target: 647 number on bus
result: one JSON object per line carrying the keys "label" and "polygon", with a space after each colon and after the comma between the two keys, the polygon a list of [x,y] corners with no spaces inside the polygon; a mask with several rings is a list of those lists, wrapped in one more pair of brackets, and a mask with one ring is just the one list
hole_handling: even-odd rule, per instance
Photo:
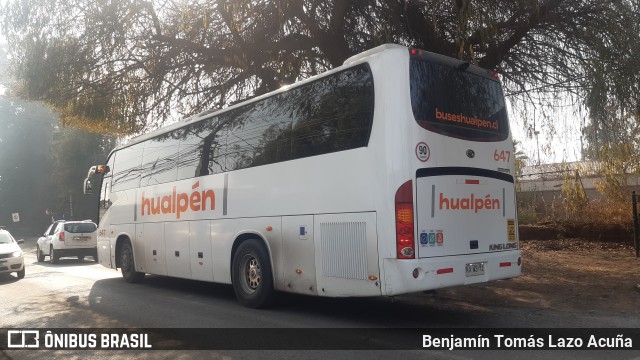
{"label": "647 number on bus", "polygon": [[494,152],[494,153],[493,157],[495,161],[509,162],[510,161],[510,157],[511,153],[512,152],[503,150],[499,152],[498,152],[497,148]]}

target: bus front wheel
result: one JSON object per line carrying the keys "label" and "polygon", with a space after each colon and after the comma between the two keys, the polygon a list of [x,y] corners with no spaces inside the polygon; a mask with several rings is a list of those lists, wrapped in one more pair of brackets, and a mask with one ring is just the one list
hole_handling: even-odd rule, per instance
{"label": "bus front wheel", "polygon": [[132,283],[136,283],[142,281],[145,275],[144,273],[135,271],[135,264],[133,252],[130,242],[126,241],[122,244],[119,255],[120,259],[120,264],[121,270],[123,277],[127,282]]}
{"label": "bus front wheel", "polygon": [[238,248],[233,258],[232,267],[232,282],[235,294],[239,302],[246,307],[255,308],[265,307],[271,304],[275,295],[274,293],[272,271],[267,250],[262,243],[254,239],[250,239],[242,243]]}

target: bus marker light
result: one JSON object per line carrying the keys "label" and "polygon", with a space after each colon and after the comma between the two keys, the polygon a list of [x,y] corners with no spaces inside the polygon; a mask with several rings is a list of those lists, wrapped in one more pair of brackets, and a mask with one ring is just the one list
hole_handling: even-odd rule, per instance
{"label": "bus marker light", "polygon": [[96,169],[96,172],[99,173],[107,174],[110,170],[109,166],[105,165],[98,165]]}
{"label": "bus marker light", "polygon": [[370,277],[369,275],[369,280],[374,281],[378,280],[377,279],[377,277],[372,275]]}
{"label": "bus marker light", "polygon": [[298,274],[302,274],[302,270],[298,268],[294,271]]}
{"label": "bus marker light", "polygon": [[438,269],[436,272],[436,274],[442,274],[453,273],[454,271],[454,269],[452,268],[441,268],[443,269]]}
{"label": "bus marker light", "polygon": [[502,262],[498,265],[501,267],[509,267],[513,264],[510,262]]}
{"label": "bus marker light", "polygon": [[266,229],[266,231],[272,231],[273,229],[273,227],[269,226],[267,226]]}
{"label": "bus marker light", "polygon": [[480,184],[480,181],[479,180],[475,180],[467,179],[466,181],[465,179],[465,184]]}
{"label": "bus marker light", "polygon": [[413,274],[414,279],[417,279],[419,275],[419,269],[417,268],[416,267],[413,271],[412,276]]}

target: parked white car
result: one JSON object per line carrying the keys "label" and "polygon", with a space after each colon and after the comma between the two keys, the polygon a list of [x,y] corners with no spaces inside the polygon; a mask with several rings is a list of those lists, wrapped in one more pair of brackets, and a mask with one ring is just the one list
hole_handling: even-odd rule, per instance
{"label": "parked white car", "polygon": [[37,262],[43,262],[48,255],[51,263],[57,263],[60,258],[65,257],[74,256],[81,260],[86,256],[92,256],[95,261],[97,261],[97,225],[88,219],[83,221],[56,221],[46,231],[43,236],[38,239],[36,251],[37,255]]}
{"label": "parked white car", "polygon": [[25,278],[25,270],[23,252],[18,244],[23,242],[23,240],[15,240],[7,230],[0,229],[0,273],[7,273],[16,272],[19,279]]}

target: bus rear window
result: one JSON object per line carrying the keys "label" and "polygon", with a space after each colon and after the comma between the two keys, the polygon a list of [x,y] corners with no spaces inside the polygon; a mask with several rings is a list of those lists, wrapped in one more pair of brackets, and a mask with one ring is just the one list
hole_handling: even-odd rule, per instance
{"label": "bus rear window", "polygon": [[449,136],[466,140],[479,141],[502,141],[508,137],[509,132],[507,115],[502,91],[499,82],[470,72],[416,58],[411,58],[410,69],[410,86],[412,110],[417,123],[422,127],[430,131]]}

